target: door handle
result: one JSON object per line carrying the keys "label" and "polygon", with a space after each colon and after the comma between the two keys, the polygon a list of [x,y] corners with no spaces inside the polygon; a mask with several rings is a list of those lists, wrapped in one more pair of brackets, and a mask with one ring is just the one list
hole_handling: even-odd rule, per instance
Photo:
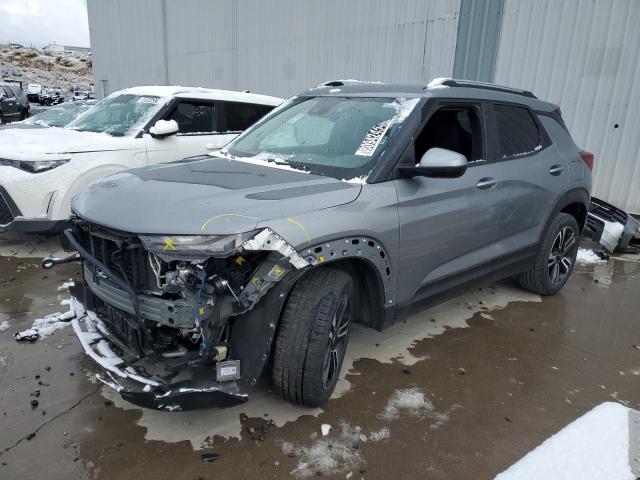
{"label": "door handle", "polygon": [[552,175],[557,176],[563,173],[564,171],[564,167],[560,165],[552,165],[554,166],[550,167],[549,172]]}
{"label": "door handle", "polygon": [[497,180],[491,177],[485,177],[480,179],[476,185],[478,189],[489,189],[494,187],[498,184]]}

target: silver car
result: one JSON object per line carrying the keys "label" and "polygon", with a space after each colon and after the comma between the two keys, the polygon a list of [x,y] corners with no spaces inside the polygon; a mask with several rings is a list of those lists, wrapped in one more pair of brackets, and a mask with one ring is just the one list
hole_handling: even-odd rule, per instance
{"label": "silver car", "polygon": [[127,171],[98,181],[75,198],[73,226],[65,232],[66,247],[80,253],[65,260],[47,259],[46,267],[64,261],[82,260],[84,275],[72,291],[87,309],[74,320],[74,328],[86,352],[108,371],[101,379],[137,405],[167,410],[232,405],[248,400],[247,392],[264,373],[287,400],[314,407],[327,401],[337,383],[352,323],[359,322],[381,331],[400,319],[411,303],[428,298],[435,302],[472,284],[516,275],[523,288],[544,295],[557,294],[571,275],[589,204],[593,156],[575,146],[556,105],[538,99],[530,92],[487,84],[441,79],[426,85],[395,85],[349,81],[330,82],[301,93],[278,107],[219,152],[179,162]]}

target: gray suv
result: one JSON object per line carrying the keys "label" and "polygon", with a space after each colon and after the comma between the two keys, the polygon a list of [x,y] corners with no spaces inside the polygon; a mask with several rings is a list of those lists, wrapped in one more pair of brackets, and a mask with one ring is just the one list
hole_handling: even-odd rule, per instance
{"label": "gray suv", "polygon": [[63,241],[77,256],[45,260],[46,268],[60,262],[82,260],[84,276],[71,291],[87,309],[72,322],[85,351],[108,371],[102,380],[137,405],[166,410],[233,405],[245,401],[262,373],[287,400],[310,406],[321,405],[330,397],[339,375],[353,322],[380,330],[390,327],[417,300],[439,301],[475,283],[515,276],[526,290],[549,296],[559,291],[571,275],[589,203],[593,156],[577,148],[564,124],[558,107],[527,92],[488,84],[442,79],[425,86],[333,81],[305,91],[274,110],[216,154],[116,174],[92,185],[74,199],[73,227],[65,231]]}

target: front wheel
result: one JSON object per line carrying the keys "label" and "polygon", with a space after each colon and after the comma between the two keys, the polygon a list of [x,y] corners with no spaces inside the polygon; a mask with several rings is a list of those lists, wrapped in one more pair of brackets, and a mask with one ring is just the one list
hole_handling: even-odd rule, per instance
{"label": "front wheel", "polygon": [[319,406],[325,403],[332,394],[337,382],[346,350],[353,313],[354,286],[350,275],[340,270],[324,267],[310,272],[296,283],[290,294],[283,312],[275,347],[273,366],[273,379],[275,388],[288,400],[306,406]]}
{"label": "front wheel", "polygon": [[579,229],[577,222],[573,216],[561,212],[552,222],[548,228],[535,261],[529,269],[518,276],[519,283],[526,290],[543,295],[554,295],[566,284],[572,272],[578,251]]}

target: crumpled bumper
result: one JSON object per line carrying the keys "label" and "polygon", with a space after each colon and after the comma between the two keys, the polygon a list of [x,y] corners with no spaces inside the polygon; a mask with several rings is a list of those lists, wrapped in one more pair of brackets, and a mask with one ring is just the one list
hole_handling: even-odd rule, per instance
{"label": "crumpled bumper", "polygon": [[96,375],[101,382],[117,391],[123,399],[142,407],[168,411],[177,411],[215,407],[221,408],[234,406],[248,401],[248,395],[241,393],[236,382],[217,382],[209,379],[193,380],[184,380],[169,384],[159,377],[143,375],[129,364],[115,352],[109,339],[110,333],[102,321],[93,311],[86,311],[84,315],[72,320],[72,326],[86,354],[107,371],[105,376]]}

